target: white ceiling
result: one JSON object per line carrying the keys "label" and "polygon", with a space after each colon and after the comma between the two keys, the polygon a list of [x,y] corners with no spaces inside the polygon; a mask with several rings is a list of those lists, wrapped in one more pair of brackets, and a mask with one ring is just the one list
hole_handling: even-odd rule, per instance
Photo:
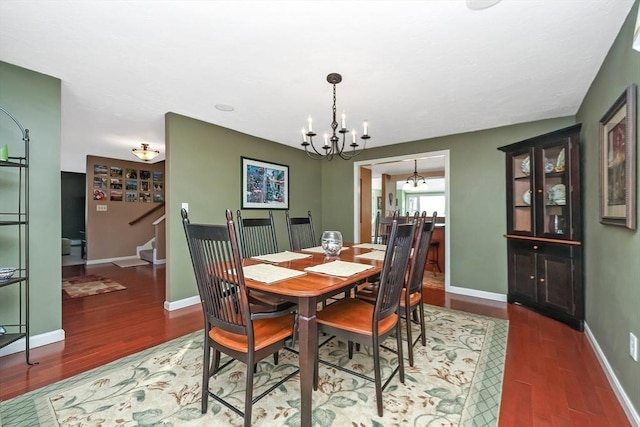
{"label": "white ceiling", "polygon": [[[86,154],[134,160],[130,150],[144,141],[164,153],[164,113],[171,111],[283,144],[299,147],[302,129],[310,113],[314,118],[314,132],[329,130],[332,93],[325,76],[331,72],[342,73],[343,81],[337,88],[337,112],[346,111],[348,128],[369,120],[372,147],[575,114],[632,5],[634,0],[504,0],[488,10],[470,10],[462,0],[390,1],[102,1],[1,0],[0,5],[0,60],[62,79],[62,171],[84,172]],[[216,103],[234,106],[234,112],[218,111]]]}

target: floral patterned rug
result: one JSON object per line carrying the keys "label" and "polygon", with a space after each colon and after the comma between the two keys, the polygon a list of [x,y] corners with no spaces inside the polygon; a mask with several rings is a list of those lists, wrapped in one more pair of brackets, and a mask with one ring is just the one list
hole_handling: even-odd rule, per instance
{"label": "floral patterned rug", "polygon": [[[406,375],[404,385],[396,375],[383,392],[384,416],[378,418],[373,383],[320,363],[318,390],[313,393],[313,421],[316,426],[496,426],[499,412],[508,325],[507,321],[426,305],[427,344],[424,348],[418,343],[414,349],[416,362],[412,369],[405,359]],[[5,426],[200,426],[204,425],[241,426],[244,419],[212,399],[206,414],[200,414],[200,392],[203,334],[199,331],[4,402],[0,403],[0,418]],[[299,375],[295,375],[253,406],[252,425],[299,426]],[[298,368],[298,356],[295,352],[281,351],[279,364],[274,366],[272,357],[261,361],[255,376],[254,397]],[[320,348],[320,359],[373,376],[370,349],[364,347],[349,361],[345,344],[334,338]],[[235,362],[212,378],[211,383],[218,394],[243,410],[245,365]],[[397,363],[397,355],[384,349],[381,355],[383,382]],[[394,349],[395,340],[390,337],[384,344]],[[418,335],[419,327],[414,325],[414,337]]]}
{"label": "floral patterned rug", "polygon": [[95,275],[86,275],[82,276],[77,276],[68,278],[62,281],[62,288],[71,298],[75,298],[106,293],[126,289],[126,287],[110,279]]}

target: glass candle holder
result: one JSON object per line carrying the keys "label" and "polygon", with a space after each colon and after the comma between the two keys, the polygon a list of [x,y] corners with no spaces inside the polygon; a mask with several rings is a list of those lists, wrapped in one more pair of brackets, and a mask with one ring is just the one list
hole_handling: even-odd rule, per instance
{"label": "glass candle holder", "polygon": [[321,241],[321,245],[324,251],[326,256],[338,256],[343,244],[343,240],[341,232],[337,231],[324,231],[322,235]]}

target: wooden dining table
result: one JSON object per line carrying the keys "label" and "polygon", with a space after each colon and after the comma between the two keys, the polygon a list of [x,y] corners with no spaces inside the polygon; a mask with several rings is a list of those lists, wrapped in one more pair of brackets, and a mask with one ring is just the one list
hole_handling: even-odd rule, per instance
{"label": "wooden dining table", "polygon": [[[308,267],[337,260],[371,265],[372,268],[348,277],[341,277],[309,272],[304,275],[268,284],[246,279],[246,285],[250,289],[273,295],[297,303],[299,316],[298,327],[301,402],[300,411],[301,426],[308,427],[312,426],[312,398],[316,348],[318,344],[316,313],[318,304],[333,296],[351,289],[355,285],[381,272],[383,261],[360,258],[356,256],[373,250],[345,245],[338,257],[327,257],[323,254],[313,253],[311,257],[278,263],[277,266],[301,271]],[[243,261],[243,265],[247,266],[260,262],[249,258]]]}

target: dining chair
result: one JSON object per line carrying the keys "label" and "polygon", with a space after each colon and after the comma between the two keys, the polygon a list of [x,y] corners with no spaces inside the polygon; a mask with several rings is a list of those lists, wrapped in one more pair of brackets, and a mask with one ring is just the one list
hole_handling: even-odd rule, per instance
{"label": "dining chair", "polygon": [[289,211],[286,211],[286,220],[290,246],[292,251],[299,251],[303,249],[317,246],[319,244],[316,240],[313,225],[311,211],[308,211],[308,215],[305,217],[291,217]]}
{"label": "dining chair", "polygon": [[[373,353],[374,379],[340,366],[322,361],[334,368],[348,372],[375,383],[378,416],[383,416],[382,391],[399,370],[400,380],[404,384],[404,368],[402,350],[402,336],[398,312],[400,296],[403,286],[414,234],[414,224],[398,225],[397,221],[392,224],[380,278],[380,285],[375,305],[370,304],[356,298],[345,298],[328,306],[317,314],[317,334],[324,333],[348,340],[349,359],[353,354],[353,342],[366,346],[370,346]],[[383,387],[381,377],[380,354],[381,345],[387,337],[395,333],[396,338],[398,359],[398,365],[390,375]],[[314,390],[318,385],[319,350],[316,349],[316,362],[314,372]]]}
{"label": "dining chair", "polygon": [[[427,270],[429,265],[433,265],[432,269],[434,277],[438,276],[437,275],[436,268],[439,272],[443,272],[440,268],[438,259],[440,240],[431,240],[430,243],[429,250],[427,254]],[[437,217],[437,213],[435,210],[433,213],[433,217],[432,222],[434,228],[435,226]],[[426,211],[423,211],[423,215],[426,215]]]}
{"label": "dining chair", "polygon": [[374,242],[372,243],[379,244],[386,244],[388,240],[390,233],[391,226],[394,220],[398,222],[398,224],[403,224],[407,223],[407,217],[399,217],[398,211],[395,211],[392,216],[388,216],[382,217],[380,211],[378,211],[376,218],[374,229],[375,229]]}
{"label": "dining chair", "polygon": [[[261,308],[250,304],[243,274],[242,260],[235,230],[231,210],[226,210],[227,225],[190,224],[186,211],[182,208],[181,215],[204,315],[204,349],[202,379],[201,412],[206,414],[209,396],[244,418],[244,427],[250,427],[252,405],[298,372],[295,371],[257,397],[253,399],[253,382],[255,366],[259,361],[286,347],[286,341],[291,337],[294,319],[290,309],[279,312],[262,312]],[[209,386],[210,378],[235,360],[246,363],[245,410],[241,411],[223,398],[215,394]],[[220,367],[220,352],[230,356],[232,360]]]}
{"label": "dining chair", "polygon": [[[275,224],[272,211],[269,210],[267,218],[242,218],[241,211],[237,209],[237,214],[238,236],[240,241],[241,253],[244,258],[270,254],[278,252]],[[249,296],[252,303],[259,304],[271,307],[273,311],[280,311],[297,306],[293,303],[283,299],[260,292],[254,291],[250,291]]]}
{"label": "dining chair", "polygon": [[277,253],[278,249],[273,212],[269,209],[267,218],[243,218],[240,210],[237,210],[238,235],[239,235],[242,256],[249,259],[250,257]]}
{"label": "dining chair", "polygon": [[[405,319],[407,336],[409,359],[409,366],[414,367],[414,357],[413,348],[420,339],[423,347],[426,345],[426,341],[424,317],[424,307],[422,295],[422,284],[427,262],[432,232],[437,214],[434,212],[431,222],[426,221],[426,212],[423,212],[422,216],[417,219],[412,254],[410,258],[406,280],[400,299],[400,311]],[[360,288],[356,293],[356,298],[371,303],[375,303],[379,287],[374,283]],[[420,324],[420,336],[413,342],[411,324],[411,313],[415,313],[412,320]]]}

